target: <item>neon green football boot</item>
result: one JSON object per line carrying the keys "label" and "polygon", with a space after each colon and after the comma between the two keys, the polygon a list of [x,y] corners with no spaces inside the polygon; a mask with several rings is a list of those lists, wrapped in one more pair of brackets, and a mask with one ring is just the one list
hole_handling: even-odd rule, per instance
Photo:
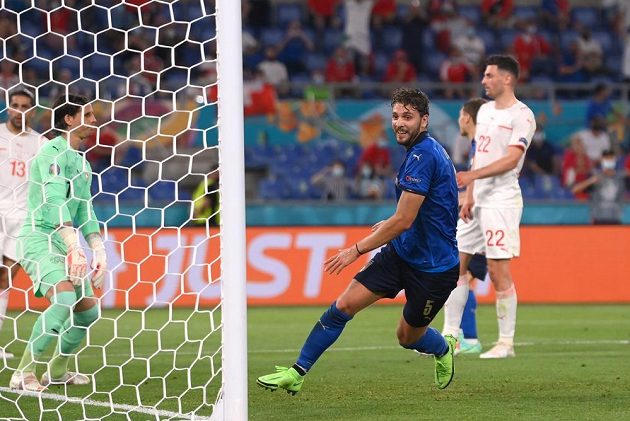
{"label": "neon green football boot", "polygon": [[304,376],[302,376],[293,368],[289,368],[276,366],[276,373],[274,373],[262,376],[257,379],[257,384],[262,387],[268,390],[274,391],[279,388],[284,389],[290,394],[293,395],[297,394],[300,390],[304,381]]}
{"label": "neon green football boot", "polygon": [[451,335],[446,335],[444,338],[447,342],[449,348],[446,354],[440,357],[434,356],[435,366],[435,380],[436,386],[440,389],[445,389],[452,381],[454,374],[454,350],[457,340]]}

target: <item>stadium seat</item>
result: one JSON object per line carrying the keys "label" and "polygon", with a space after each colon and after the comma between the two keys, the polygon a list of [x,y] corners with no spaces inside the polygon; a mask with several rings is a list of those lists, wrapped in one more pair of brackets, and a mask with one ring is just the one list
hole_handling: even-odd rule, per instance
{"label": "stadium seat", "polygon": [[177,191],[177,187],[175,182],[171,181],[158,181],[147,188],[148,192],[150,198],[161,201],[172,202],[176,200]]}
{"label": "stadium seat", "polygon": [[327,57],[321,54],[317,53],[310,53],[306,55],[305,61],[305,65],[308,71],[312,72],[316,70],[323,71],[326,67],[327,61]]}
{"label": "stadium seat", "polygon": [[510,29],[503,29],[502,31],[501,29],[500,41],[499,41],[502,49],[508,51],[506,50],[510,50],[514,42],[514,40],[518,34],[518,31]]}
{"label": "stadium seat", "polygon": [[442,64],[446,58],[444,54],[437,51],[427,56],[427,59],[425,63],[425,68],[429,76],[435,78],[439,78],[440,71]]}
{"label": "stadium seat", "polygon": [[281,3],[276,5],[276,21],[279,27],[283,27],[287,26],[291,22],[296,20],[303,21],[303,8],[301,4],[297,3]]}
{"label": "stadium seat", "polygon": [[323,49],[325,54],[330,54],[338,47],[342,45],[346,37],[344,31],[331,29],[325,32],[323,38]]}
{"label": "stadium seat", "polygon": [[495,33],[490,30],[486,29],[478,29],[477,33],[479,37],[483,40],[486,50],[486,54],[493,54],[501,52],[501,46],[500,42],[496,38]]}
{"label": "stadium seat", "polygon": [[600,15],[599,9],[594,7],[576,7],[572,9],[572,21],[585,27],[593,29],[600,27],[600,24],[602,20]]}
{"label": "stadium seat", "polygon": [[481,11],[479,6],[475,5],[461,5],[458,9],[460,15],[467,19],[471,22],[476,26],[481,22]]}
{"label": "stadium seat", "polygon": [[600,44],[602,48],[605,57],[614,54],[620,54],[622,51],[614,51],[616,46],[611,35],[610,31],[601,30],[599,31],[592,31],[592,38]]}
{"label": "stadium seat", "polygon": [[514,8],[513,12],[513,16],[515,19],[523,21],[537,18],[538,13],[536,7],[530,6],[520,6]]}
{"label": "stadium seat", "polygon": [[375,53],[374,56],[374,72],[376,80],[382,80],[387,68],[390,59],[386,53]]}
{"label": "stadium seat", "polygon": [[401,48],[403,35],[401,30],[399,28],[392,26],[388,26],[383,29],[382,37],[383,35],[383,46],[388,52],[392,52]]}
{"label": "stadium seat", "polygon": [[281,42],[284,37],[284,31],[280,29],[276,28],[265,28],[261,30],[260,40],[263,46],[276,46]]}

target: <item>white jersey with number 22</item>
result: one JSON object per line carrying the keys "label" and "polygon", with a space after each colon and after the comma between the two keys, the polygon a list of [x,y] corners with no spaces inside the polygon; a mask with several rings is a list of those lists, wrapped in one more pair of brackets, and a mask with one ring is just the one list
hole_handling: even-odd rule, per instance
{"label": "white jersey with number 22", "polygon": [[[509,147],[519,147],[526,151],[530,144],[536,128],[534,113],[523,103],[518,101],[509,108],[497,109],[495,100],[481,106],[477,115],[476,136],[476,148],[474,160],[474,170],[485,167],[507,155]],[[523,202],[518,177],[525,158],[524,152],[516,168],[505,173],[492,177],[474,180],[474,194],[475,206],[493,208],[519,208],[523,206]]]}

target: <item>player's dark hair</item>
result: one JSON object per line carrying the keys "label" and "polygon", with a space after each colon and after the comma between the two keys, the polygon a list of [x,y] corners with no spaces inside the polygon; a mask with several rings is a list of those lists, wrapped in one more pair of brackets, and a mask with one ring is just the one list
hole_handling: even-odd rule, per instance
{"label": "player's dark hair", "polygon": [[477,115],[479,110],[481,106],[487,102],[487,100],[482,98],[476,97],[477,98],[472,98],[465,102],[462,108],[464,112],[471,116],[474,124],[476,124],[477,120]]}
{"label": "player's dark hair", "polygon": [[74,116],[80,111],[82,107],[88,103],[88,99],[80,95],[72,94],[62,94],[53,102],[53,127],[57,130],[67,131],[68,126],[65,121],[65,116],[67,115]]}
{"label": "player's dark hair", "polygon": [[19,87],[9,92],[9,104],[11,103],[14,96],[23,96],[29,98],[31,102],[31,106],[34,106],[36,101],[35,100],[35,96],[31,91],[26,88],[22,87]]}
{"label": "player's dark hair", "polygon": [[425,93],[418,89],[398,88],[392,93],[391,104],[392,106],[397,103],[404,105],[402,106],[410,107],[418,111],[420,116],[429,115],[429,98]]}
{"label": "player's dark hair", "polygon": [[513,57],[509,55],[492,55],[486,59],[486,65],[496,65],[500,69],[506,71],[510,73],[518,80],[520,73],[520,66],[517,60]]}

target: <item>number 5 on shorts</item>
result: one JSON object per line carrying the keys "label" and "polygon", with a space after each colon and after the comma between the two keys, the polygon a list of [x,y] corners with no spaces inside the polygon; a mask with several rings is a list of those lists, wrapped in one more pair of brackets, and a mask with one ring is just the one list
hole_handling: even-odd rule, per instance
{"label": "number 5 on shorts", "polygon": [[423,315],[425,316],[429,316],[431,313],[433,306],[434,300],[427,300],[423,311]]}

